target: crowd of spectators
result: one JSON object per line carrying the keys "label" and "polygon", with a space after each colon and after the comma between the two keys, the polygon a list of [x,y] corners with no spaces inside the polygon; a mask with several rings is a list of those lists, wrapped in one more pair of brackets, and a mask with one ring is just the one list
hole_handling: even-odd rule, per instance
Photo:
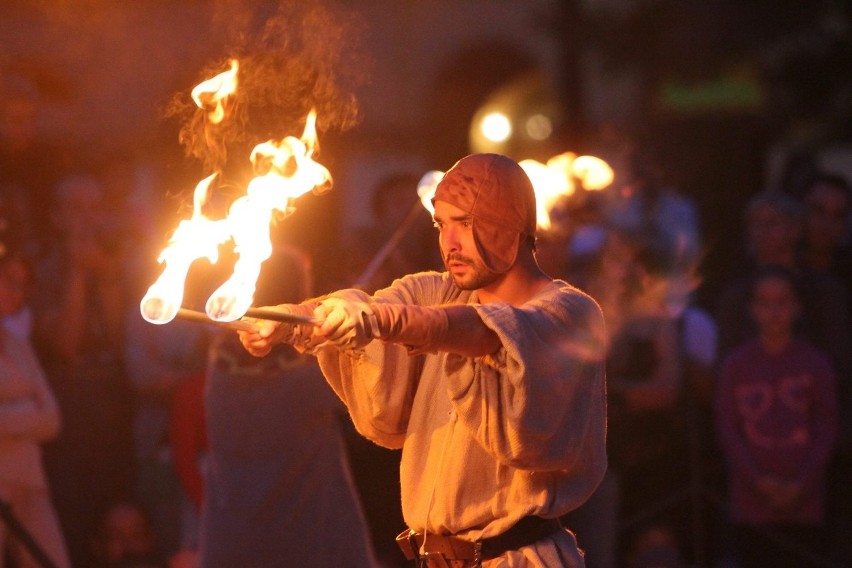
{"label": "crowd of spectators", "polygon": [[[277,529],[307,546],[320,536],[354,565],[405,566],[393,545],[394,528],[397,455],[365,447],[354,436],[329,389],[310,390],[308,383],[324,386],[315,365],[287,351],[265,366],[246,361],[225,336],[186,321],[155,327],[141,320],[137,305],[155,270],[149,212],[142,214],[133,206],[134,160],[122,155],[84,163],[56,149],[43,147],[29,127],[36,109],[26,85],[10,84],[0,118],[0,301],[3,336],[32,345],[39,367],[26,390],[0,375],[0,437],[26,438],[41,446],[49,504],[42,503],[45,518],[58,520],[62,537],[37,537],[59,565],[88,566],[194,566],[201,548],[209,566],[230,564],[240,541],[257,553],[265,542],[251,535]],[[849,477],[852,472],[852,374],[849,292],[852,288],[849,181],[833,172],[819,173],[797,188],[757,190],[734,222],[744,236],[741,258],[734,258],[712,305],[698,305],[695,294],[702,284],[701,213],[689,198],[655,177],[636,157],[610,188],[565,199],[565,215],[539,239],[538,254],[544,270],[590,293],[602,307],[608,328],[609,472],[594,496],[562,521],[576,533],[590,568],[709,566],[791,566],[842,566],[852,562]],[[354,238],[338,278],[353,282],[415,201],[416,174],[398,175],[377,188],[375,233],[382,239]],[[370,274],[369,290],[389,284],[392,276],[441,267],[436,243],[417,225],[384,267]],[[6,440],[0,446],[0,498],[12,502],[18,469],[6,467]],[[30,404],[45,411],[25,433],[18,419]],[[309,258],[288,257],[309,280]],[[314,482],[337,478],[334,495]],[[308,286],[284,296],[292,302],[308,295]],[[343,522],[350,528],[348,544],[333,525]],[[263,382],[272,375],[297,377],[293,381]],[[258,523],[228,525],[239,514]]]}

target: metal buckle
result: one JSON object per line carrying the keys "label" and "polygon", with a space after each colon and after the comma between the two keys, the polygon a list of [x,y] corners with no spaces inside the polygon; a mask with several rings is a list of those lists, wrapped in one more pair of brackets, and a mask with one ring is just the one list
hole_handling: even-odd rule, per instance
{"label": "metal buckle", "polygon": [[420,568],[450,568],[449,564],[442,553],[436,552],[425,552],[420,555],[418,560]]}

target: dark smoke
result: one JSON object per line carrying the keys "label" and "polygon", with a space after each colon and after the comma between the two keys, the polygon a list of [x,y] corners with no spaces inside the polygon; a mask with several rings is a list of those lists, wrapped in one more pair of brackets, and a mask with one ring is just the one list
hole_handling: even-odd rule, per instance
{"label": "dark smoke", "polygon": [[367,60],[358,50],[358,37],[362,28],[354,16],[319,1],[285,0],[260,9],[255,4],[229,0],[217,2],[214,13],[214,26],[224,38],[222,58],[212,62],[200,73],[196,84],[229,68],[229,60],[234,57],[240,61],[237,92],[230,102],[228,116],[218,125],[208,124],[204,112],[195,106],[189,94],[194,84],[175,96],[166,114],[181,121],[180,140],[188,155],[201,161],[206,171],[222,171],[226,179],[250,174],[249,154],[256,144],[269,140],[301,135],[306,115],[313,107],[318,111],[317,128],[320,145],[324,133],[333,130],[343,131],[355,125],[358,119],[358,106],[354,92],[367,76]]}

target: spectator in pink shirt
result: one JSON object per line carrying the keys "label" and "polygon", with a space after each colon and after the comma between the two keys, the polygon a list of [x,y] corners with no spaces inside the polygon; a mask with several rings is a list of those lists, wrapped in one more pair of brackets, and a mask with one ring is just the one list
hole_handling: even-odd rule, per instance
{"label": "spectator in pink shirt", "polygon": [[798,336],[796,323],[800,310],[795,278],[792,273],[779,267],[769,266],[756,273],[752,286],[750,310],[758,329],[757,336],[736,347],[723,362],[716,394],[715,419],[719,442],[727,462],[729,513],[736,530],[741,566],[745,568],[772,566],[776,568],[810,566],[824,556],[825,493],[827,467],[838,433],[835,373],[823,353]]}

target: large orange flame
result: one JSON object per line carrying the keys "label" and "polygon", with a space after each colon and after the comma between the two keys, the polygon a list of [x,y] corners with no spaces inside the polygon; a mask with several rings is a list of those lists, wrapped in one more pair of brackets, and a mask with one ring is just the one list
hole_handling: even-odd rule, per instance
{"label": "large orange flame", "polygon": [[315,122],[316,114],[312,110],[306,122],[305,130],[301,138],[288,137],[278,142],[269,141],[255,147],[251,158],[258,176],[252,179],[247,188],[247,194],[232,203],[227,219],[235,245],[235,250],[239,255],[232,276],[210,296],[205,309],[210,318],[217,321],[232,321],[242,316],[251,305],[261,264],[271,255],[272,249],[269,232],[269,225],[276,211],[286,216],[293,212],[292,200],[312,190],[321,190],[330,186],[331,176],[326,168],[311,158],[316,142]]}
{"label": "large orange flame", "polygon": [[139,305],[143,318],[152,323],[161,324],[171,321],[176,315],[182,304],[185,280],[191,264],[197,259],[205,257],[213,264],[218,260],[218,246],[231,238],[225,221],[208,219],[201,211],[216,173],[199,182],[195,189],[193,213],[191,219],[181,221],[167,245],[158,258],[158,262],[165,263],[166,267],[159,278],[149,289]]}
{"label": "large orange flame", "polygon": [[[195,190],[193,214],[190,219],[181,221],[158,260],[167,266],[140,302],[141,315],[150,323],[163,324],[172,320],[181,308],[186,277],[192,263],[205,256],[214,264],[218,259],[218,247],[231,239],[238,256],[232,276],[211,295],[206,304],[207,317],[220,322],[233,321],[243,316],[251,305],[261,265],[271,254],[270,224],[274,219],[286,217],[294,211],[293,200],[309,191],[325,191],[331,187],[331,176],[328,170],[312,158],[317,148],[316,111],[310,110],[301,138],[290,136],[278,141],[272,140],[256,145],[250,157],[256,176],[249,182],[245,194],[232,203],[225,218],[217,220],[208,219],[201,211],[217,174],[211,175],[200,182]],[[228,97],[235,92],[238,61],[231,60],[231,69],[199,84],[191,93],[198,107],[206,111],[210,122],[219,123],[227,116],[226,107]]]}

